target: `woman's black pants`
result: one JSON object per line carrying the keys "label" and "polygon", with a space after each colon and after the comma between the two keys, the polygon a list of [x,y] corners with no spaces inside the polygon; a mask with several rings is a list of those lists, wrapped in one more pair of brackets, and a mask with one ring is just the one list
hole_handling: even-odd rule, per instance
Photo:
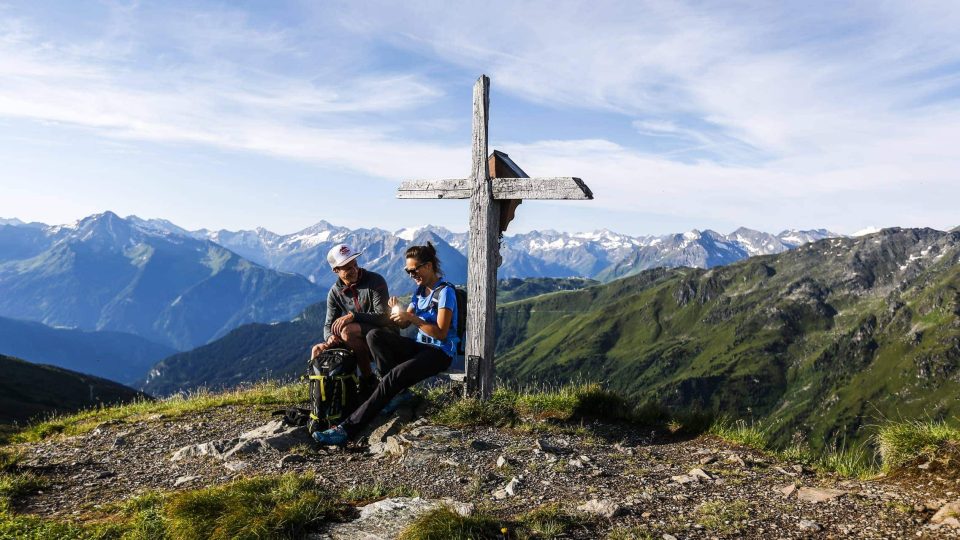
{"label": "woman's black pants", "polygon": [[385,329],[377,328],[367,333],[366,338],[368,346],[382,378],[377,387],[366,401],[360,405],[342,425],[351,438],[363,429],[383,408],[395,396],[403,390],[425,379],[435,375],[449,368],[452,359],[440,349],[436,347],[420,343]]}

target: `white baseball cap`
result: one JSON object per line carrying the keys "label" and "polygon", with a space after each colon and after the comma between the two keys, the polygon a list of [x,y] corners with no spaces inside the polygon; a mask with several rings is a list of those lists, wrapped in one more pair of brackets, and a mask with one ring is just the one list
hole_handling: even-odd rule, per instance
{"label": "white baseball cap", "polygon": [[334,246],[328,251],[327,260],[332,269],[343,266],[360,256],[362,252],[354,252],[352,248],[346,244],[339,244]]}

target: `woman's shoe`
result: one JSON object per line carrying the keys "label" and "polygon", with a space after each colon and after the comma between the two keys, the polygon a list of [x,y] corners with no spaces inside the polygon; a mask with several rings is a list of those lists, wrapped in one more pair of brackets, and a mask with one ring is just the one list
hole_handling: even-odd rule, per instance
{"label": "woman's shoe", "polygon": [[313,435],[314,440],[323,445],[330,446],[341,446],[345,445],[348,439],[348,435],[344,428],[340,426],[336,426],[321,432],[314,432]]}
{"label": "woman's shoe", "polygon": [[394,397],[381,411],[380,414],[385,415],[393,414],[398,408],[412,400],[414,396],[407,388]]}

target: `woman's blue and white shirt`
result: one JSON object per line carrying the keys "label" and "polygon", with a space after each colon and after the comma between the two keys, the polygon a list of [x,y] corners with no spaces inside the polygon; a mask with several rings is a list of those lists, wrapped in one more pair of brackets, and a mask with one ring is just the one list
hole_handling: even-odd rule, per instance
{"label": "woman's blue and white shirt", "polygon": [[451,286],[440,286],[439,282],[436,287],[429,294],[424,291],[425,287],[418,287],[414,292],[409,306],[418,317],[431,324],[437,324],[437,320],[439,309],[450,309],[452,313],[450,327],[444,340],[439,340],[425,334],[422,330],[418,330],[416,341],[438,347],[445,353],[452,358],[456,356],[457,345],[459,341],[457,334],[458,309],[455,289]]}

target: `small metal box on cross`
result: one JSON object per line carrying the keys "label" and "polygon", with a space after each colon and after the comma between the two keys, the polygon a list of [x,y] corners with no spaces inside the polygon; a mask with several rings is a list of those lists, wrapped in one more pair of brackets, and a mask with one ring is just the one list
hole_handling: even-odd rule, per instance
{"label": "small metal box on cross", "polygon": [[[460,336],[466,340],[466,394],[488,399],[493,390],[497,268],[500,264],[499,241],[517,206],[524,199],[581,200],[594,198],[591,190],[577,177],[530,178],[505,154],[496,151],[488,158],[489,77],[482,75],[476,83],[473,91],[472,159],[470,178],[456,179],[403,181],[396,195],[402,199],[470,199],[470,221],[469,225],[466,336]],[[511,177],[497,177],[505,172]],[[495,169],[491,178],[491,168]]]}

